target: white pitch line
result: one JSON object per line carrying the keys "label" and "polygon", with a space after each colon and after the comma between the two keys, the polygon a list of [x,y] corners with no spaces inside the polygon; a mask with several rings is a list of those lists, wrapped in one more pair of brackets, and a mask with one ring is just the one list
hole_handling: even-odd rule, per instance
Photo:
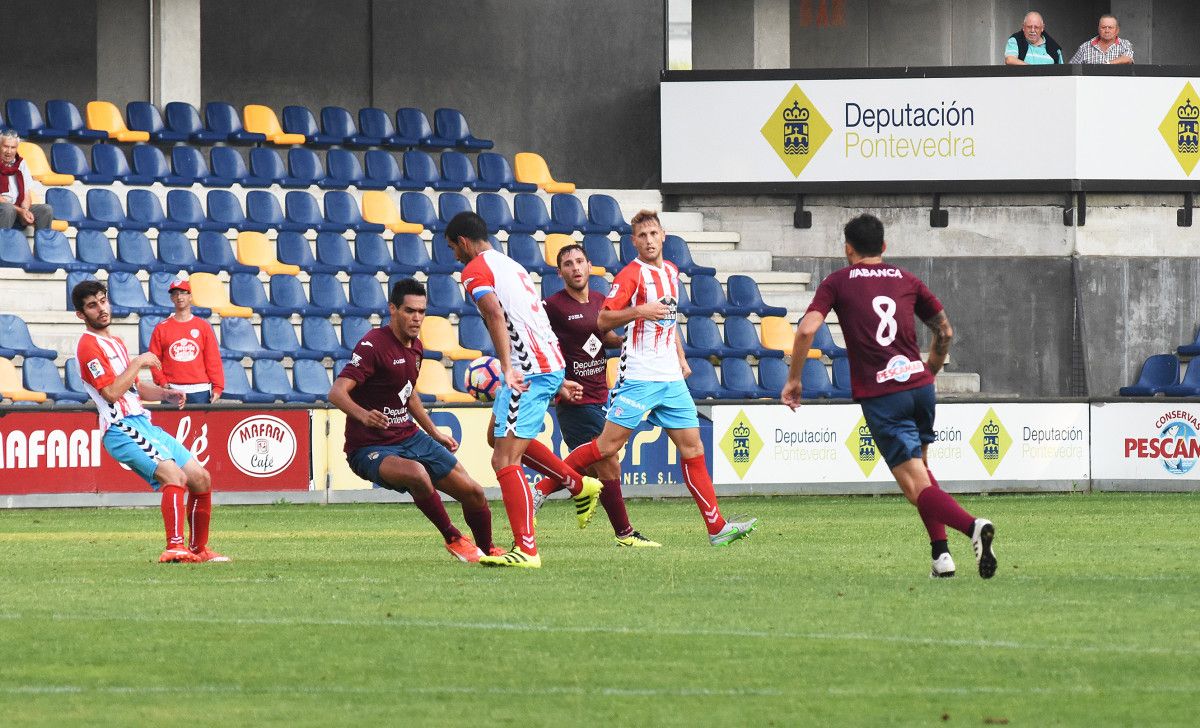
{"label": "white pitch line", "polygon": [[1148,654],[1187,657],[1200,656],[1200,648],[1169,648],[1152,645],[1089,645],[1065,643],[1027,643],[1014,641],[881,635],[858,632],[805,632],[727,629],[696,629],[587,625],[543,625],[526,623],[470,622],[397,618],[375,619],[261,617],[245,618],[176,614],[160,616],[138,615],[74,615],[57,613],[28,614],[0,614],[0,620],[49,619],[66,622],[104,621],[109,622],[214,624],[239,626],[378,627],[393,629],[448,629],[555,634],[601,634],[613,636],[661,636],[868,642],[936,647],[959,647],[1024,651],[1136,654]]}

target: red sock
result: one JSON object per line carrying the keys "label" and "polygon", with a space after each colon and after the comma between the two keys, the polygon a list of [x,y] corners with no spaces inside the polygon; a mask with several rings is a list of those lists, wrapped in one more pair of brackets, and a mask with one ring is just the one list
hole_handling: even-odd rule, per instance
{"label": "red sock", "polygon": [[567,467],[572,469],[578,473],[586,473],[591,466],[602,459],[599,448],[595,440],[577,448],[570,453],[564,461]]}
{"label": "red sock", "polygon": [[492,523],[490,508],[486,503],[479,509],[470,508],[464,503],[462,507],[463,517],[472,532],[475,543],[486,555],[493,546]]}
{"label": "red sock", "polygon": [[546,446],[537,440],[530,440],[522,459],[522,464],[545,477],[536,486],[542,494],[548,495],[565,487],[574,494],[578,494],[581,484],[580,472],[571,469]]}
{"label": "red sock", "polygon": [[507,516],[513,533],[515,546],[528,555],[537,555],[537,548],[532,521],[533,507],[531,491],[523,468],[519,465],[513,465],[501,469],[497,475]]}
{"label": "red sock", "polygon": [[600,494],[599,499],[613,527],[615,534],[619,537],[625,537],[631,534],[633,530],[628,517],[619,480],[602,480],[603,489]]}
{"label": "red sock", "polygon": [[182,548],[185,544],[183,533],[186,512],[185,503],[185,490],[182,485],[168,484],[161,489],[161,510],[166,534],[167,548]]}
{"label": "red sock", "polygon": [[705,456],[701,455],[682,460],[682,470],[685,483],[701,512],[709,534],[714,535],[724,528],[726,522],[720,513],[716,495],[707,468]]}
{"label": "red sock", "polygon": [[[947,540],[947,536],[945,526],[941,521],[931,517],[931,515],[919,509],[919,513],[923,521],[928,533],[931,542],[942,541]],[[927,470],[929,480],[932,487],[939,487],[938,483],[931,471]]]}
{"label": "red sock", "polygon": [[201,494],[188,493],[187,512],[187,517],[190,533],[189,549],[197,552],[201,551],[206,547],[208,542],[212,503],[211,502],[211,491]]}
{"label": "red sock", "polygon": [[460,536],[461,532],[453,525],[438,492],[435,490],[423,496],[412,495],[414,503],[434,526],[438,529],[447,543]]}
{"label": "red sock", "polygon": [[959,505],[952,496],[943,491],[936,485],[932,485],[920,493],[917,502],[917,508],[923,520],[936,520],[964,533],[970,537],[974,524],[974,518]]}

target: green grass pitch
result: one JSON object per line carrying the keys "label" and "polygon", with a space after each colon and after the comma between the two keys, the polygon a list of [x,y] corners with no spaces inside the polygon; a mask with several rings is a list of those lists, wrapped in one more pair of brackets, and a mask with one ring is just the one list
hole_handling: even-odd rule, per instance
{"label": "green grass pitch", "polygon": [[[708,547],[698,514],[690,501],[629,502],[634,526],[667,546],[660,550],[618,550],[601,511],[588,531],[577,531],[569,504],[552,501],[541,514],[541,571],[485,569],[453,562],[415,507],[394,505],[217,507],[212,545],[235,559],[231,564],[157,565],[162,525],[157,510],[0,510],[0,725],[243,725],[648,726],[673,725],[1193,725],[1200,692],[1200,570],[1197,566],[1200,495],[1082,495],[963,497],[966,508],[996,521],[999,572],[991,582],[979,580],[966,538],[951,534],[959,577],[931,581],[924,532],[913,508],[898,497],[726,499],[723,510],[758,515],[762,525],[750,539],[721,550]],[[503,509],[494,504],[497,541],[508,542]]]}

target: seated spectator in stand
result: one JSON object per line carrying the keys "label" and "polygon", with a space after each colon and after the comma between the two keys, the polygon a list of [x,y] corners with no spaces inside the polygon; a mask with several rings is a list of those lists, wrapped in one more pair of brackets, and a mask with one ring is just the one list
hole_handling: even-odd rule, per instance
{"label": "seated spectator in stand", "polygon": [[53,215],[52,207],[44,204],[31,204],[30,194],[34,183],[27,165],[17,152],[20,139],[19,135],[11,130],[4,130],[0,135],[0,229],[21,228],[32,225],[37,229],[49,228]]}
{"label": "seated spectator in stand", "polygon": [[216,402],[224,388],[224,373],[215,334],[209,322],[193,315],[190,282],[180,274],[170,283],[168,292],[175,308],[174,313],[156,326],[152,333],[148,349],[161,363],[161,368],[151,368],[151,375],[157,385],[184,393],[186,404],[206,404]]}
{"label": "seated spectator in stand", "polygon": [[1134,60],[1134,52],[1129,41],[1119,37],[1119,25],[1116,17],[1110,14],[1100,16],[1099,20],[1098,35],[1080,46],[1070,60],[1071,64],[1132,64]]}
{"label": "seated spectator in stand", "polygon": [[1022,29],[1009,37],[1005,49],[1005,65],[1043,65],[1064,63],[1061,46],[1044,32],[1044,21],[1039,12],[1028,12],[1023,20]]}

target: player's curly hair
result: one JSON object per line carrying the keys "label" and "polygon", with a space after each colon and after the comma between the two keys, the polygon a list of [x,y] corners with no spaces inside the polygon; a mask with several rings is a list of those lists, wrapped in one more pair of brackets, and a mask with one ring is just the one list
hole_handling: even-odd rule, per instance
{"label": "player's curly hair", "polygon": [[97,280],[84,280],[75,286],[71,293],[71,299],[75,312],[82,312],[86,299],[104,293],[107,295],[107,288],[105,284]]}
{"label": "player's curly hair", "polygon": [[571,243],[560,248],[557,253],[556,264],[561,269],[563,258],[569,253],[577,251],[583,254],[586,260],[591,260],[582,246],[576,243]]}
{"label": "player's curly hair", "polygon": [[468,211],[459,212],[448,224],[443,234],[448,241],[456,240],[461,237],[473,242],[488,240],[487,223],[476,213]]}
{"label": "player's curly hair", "polygon": [[882,254],[884,241],[884,226],[878,218],[869,214],[863,214],[848,222],[844,228],[845,241],[860,255],[867,257],[873,257]]}

